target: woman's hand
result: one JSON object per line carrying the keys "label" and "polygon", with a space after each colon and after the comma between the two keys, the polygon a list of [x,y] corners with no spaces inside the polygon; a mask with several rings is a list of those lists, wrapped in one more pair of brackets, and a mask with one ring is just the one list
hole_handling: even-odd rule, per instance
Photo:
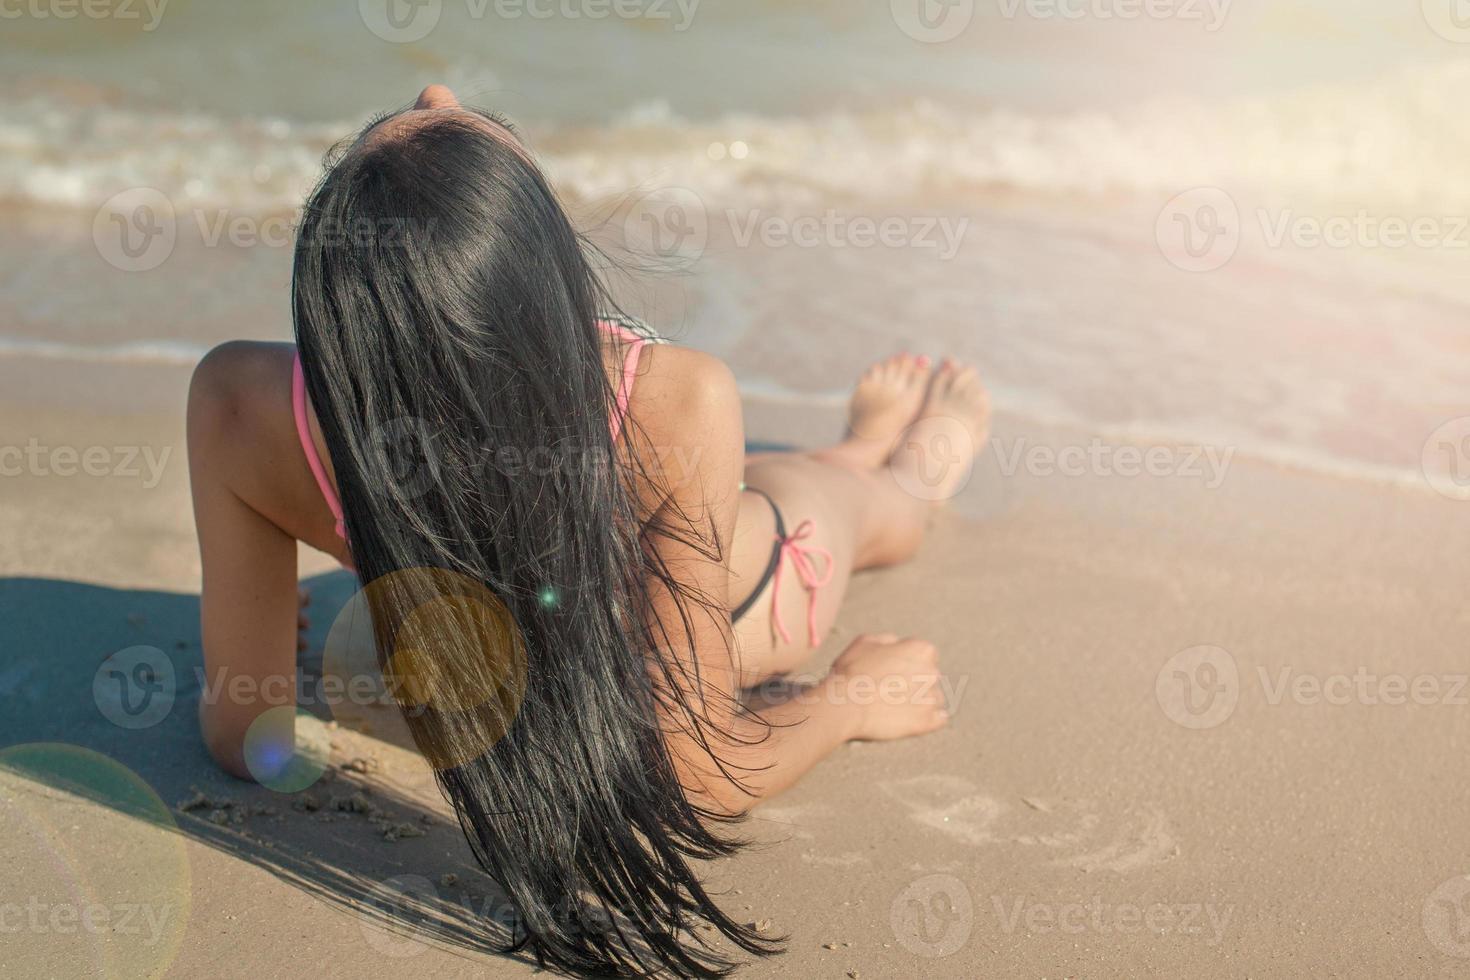
{"label": "woman's hand", "polygon": [[944,699],[936,649],[930,642],[912,638],[901,639],[892,634],[859,636],[838,658],[824,682],[826,696],[839,700],[858,709],[852,738],[862,740],[891,740],[929,733],[944,726],[949,718]]}

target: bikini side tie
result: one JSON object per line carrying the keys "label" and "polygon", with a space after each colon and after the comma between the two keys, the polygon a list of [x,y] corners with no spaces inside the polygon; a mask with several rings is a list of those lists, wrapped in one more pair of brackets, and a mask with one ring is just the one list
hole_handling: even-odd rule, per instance
{"label": "bikini side tie", "polygon": [[[783,642],[790,644],[792,640],[782,621],[779,606],[780,588],[784,566],[790,561],[808,595],[807,621],[810,647],[815,648],[820,645],[816,621],[816,606],[818,591],[831,582],[835,563],[829,550],[815,546],[805,547],[801,543],[815,531],[814,521],[808,519],[801,522],[789,536],[782,538],[779,534],[775,536],[780,546],[781,559],[777,564],[773,578],[772,597],[772,623]],[[813,555],[823,557],[826,563],[825,574],[818,576],[811,559]]]}

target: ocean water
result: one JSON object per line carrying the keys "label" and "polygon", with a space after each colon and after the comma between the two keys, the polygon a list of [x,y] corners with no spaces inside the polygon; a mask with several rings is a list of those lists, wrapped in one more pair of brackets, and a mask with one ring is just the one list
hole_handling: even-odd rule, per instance
{"label": "ocean water", "polygon": [[954,353],[980,363],[1002,410],[1125,440],[1214,444],[1347,476],[1420,486],[1435,430],[1470,411],[1470,115],[1470,13],[1460,0],[952,0],[447,0],[298,3],[113,0],[99,17],[61,17],[65,4],[35,0],[0,30],[0,215],[0,358],[34,361],[42,372],[73,361],[188,365],[223,338],[286,336],[291,220],[331,143],[435,81],[513,118],[580,222],[639,273],[614,274],[629,303],[664,330],[728,358],[749,390],[800,406],[834,403],[868,359],[899,348]]}

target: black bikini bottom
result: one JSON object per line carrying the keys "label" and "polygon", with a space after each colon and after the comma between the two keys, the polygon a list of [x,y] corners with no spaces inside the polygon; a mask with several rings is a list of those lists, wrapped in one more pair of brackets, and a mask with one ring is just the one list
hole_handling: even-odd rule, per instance
{"label": "black bikini bottom", "polygon": [[773,499],[763,491],[752,487],[744,488],[762,497],[770,504],[775,520],[776,536],[769,561],[756,586],[747,599],[731,612],[732,622],[737,622],[752,609],[768,583],[774,577],[782,556],[782,544],[787,536],[783,515]]}

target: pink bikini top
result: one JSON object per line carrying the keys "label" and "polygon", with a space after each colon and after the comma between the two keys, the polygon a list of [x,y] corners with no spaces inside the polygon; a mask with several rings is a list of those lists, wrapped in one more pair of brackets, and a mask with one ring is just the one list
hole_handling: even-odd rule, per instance
{"label": "pink bikini top", "polygon": [[[293,362],[292,400],[294,417],[299,440],[307,461],[322,495],[335,520],[336,534],[345,540],[345,527],[341,503],[327,475],[325,467],[312,438],[308,419],[306,387],[299,352]],[[656,338],[642,334],[618,322],[603,320],[597,323],[605,332],[616,335],[629,342],[624,362],[615,408],[610,419],[610,430],[614,441],[618,439],[626,415],[641,351],[647,344],[657,342]]]}

